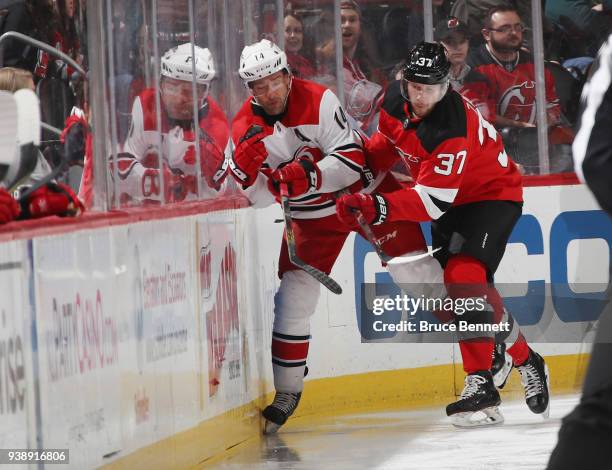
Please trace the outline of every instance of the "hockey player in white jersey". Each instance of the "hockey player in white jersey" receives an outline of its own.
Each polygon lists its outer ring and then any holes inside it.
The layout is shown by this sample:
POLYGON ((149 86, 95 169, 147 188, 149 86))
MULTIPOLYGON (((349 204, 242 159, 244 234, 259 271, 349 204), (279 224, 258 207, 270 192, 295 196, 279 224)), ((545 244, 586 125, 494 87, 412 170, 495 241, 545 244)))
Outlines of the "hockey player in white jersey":
MULTIPOLYGON (((264 207, 278 200, 281 184, 287 187, 297 253, 301 260, 328 275, 351 230, 340 224, 335 211, 335 193, 340 190, 369 192, 376 188, 401 188, 391 175, 383 173, 374 177, 366 166, 361 139, 350 127, 337 97, 329 90, 315 83, 292 77, 284 52, 267 39, 244 48, 240 60, 239 74, 251 94, 233 120, 231 132, 235 150, 229 163, 231 172, 255 207, 264 207)), ((275 298, 272 344, 272 360, 276 395, 272 404, 265 408, 266 432, 275 432, 296 409, 302 393, 310 336, 310 317, 315 311, 321 287, 315 279, 290 262, 286 240, 283 236, 279 262, 280 286, 275 298)), ((426 245, 418 223, 403 221, 399 224, 385 224, 383 231, 375 227, 374 234, 390 257, 426 252, 426 245)), ((388 267, 395 282, 419 282, 439 275, 438 282, 442 282, 440 266, 431 256, 421 262, 388 267)), ((385 214, 381 213, 376 217, 384 220, 385 214)))
POLYGON ((157 116, 157 90, 153 88, 144 90, 135 100, 132 109, 132 123, 123 150, 117 158, 121 203, 126 204, 145 201, 157 202, 161 200, 161 178, 163 178, 166 202, 177 202, 198 195, 198 178, 202 179, 200 186, 202 193, 200 197, 215 197, 226 174, 224 153, 229 137, 229 128, 225 114, 209 94, 211 83, 216 74, 213 59, 209 50, 187 43, 171 49, 162 56, 159 97, 161 116, 157 116), (195 129, 194 108, 193 101, 195 97, 197 104, 199 130, 195 129), (193 94, 194 67, 197 97, 193 94), (198 169, 198 151, 201 165, 198 169), (197 139, 200 145, 195 145, 197 139))

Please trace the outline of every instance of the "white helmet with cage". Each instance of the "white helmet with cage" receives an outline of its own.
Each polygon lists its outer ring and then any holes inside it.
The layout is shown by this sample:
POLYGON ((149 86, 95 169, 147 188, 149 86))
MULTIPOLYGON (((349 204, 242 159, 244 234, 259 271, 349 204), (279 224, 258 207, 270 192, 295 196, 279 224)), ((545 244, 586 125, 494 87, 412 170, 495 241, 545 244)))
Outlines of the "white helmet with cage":
POLYGON ((246 46, 242 51, 240 59, 239 75, 247 86, 251 82, 268 76, 282 70, 291 71, 287 61, 287 57, 284 51, 280 49, 277 45, 266 39, 264 39, 256 43, 246 46))
POLYGON ((194 46, 190 43, 184 43, 169 50, 161 57, 161 75, 167 77, 179 80, 188 81, 192 82, 195 62, 195 71, 196 83, 209 85, 216 73, 212 55, 208 48, 202 48, 198 46, 194 46))

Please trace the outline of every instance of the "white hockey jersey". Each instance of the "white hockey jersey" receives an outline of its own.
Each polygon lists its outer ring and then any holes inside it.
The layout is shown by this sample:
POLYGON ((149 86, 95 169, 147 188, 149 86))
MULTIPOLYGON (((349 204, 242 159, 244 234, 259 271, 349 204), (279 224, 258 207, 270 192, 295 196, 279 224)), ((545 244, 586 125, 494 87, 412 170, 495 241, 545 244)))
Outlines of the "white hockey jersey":
MULTIPOLYGON (((235 148, 243 136, 255 125, 263 127, 265 136, 262 140, 266 148, 268 156, 263 165, 275 170, 305 156, 317 163, 322 175, 322 183, 319 191, 289 199, 293 218, 308 219, 324 217, 335 213, 335 202, 334 193, 349 186, 352 193, 372 184, 374 177, 365 165, 362 141, 349 125, 344 111, 337 97, 329 90, 313 82, 293 78, 285 112, 281 116, 270 117, 250 97, 243 105, 232 123, 232 140, 235 148)), ((274 198, 267 188, 267 177, 260 172, 255 183, 243 192, 256 207, 264 207, 274 202, 274 198)))
MULTIPOLYGON (((123 153, 118 155, 118 164, 119 184, 122 202, 162 199, 159 194, 155 194, 155 186, 148 183, 144 173, 149 168, 159 169, 159 158, 174 172, 192 177, 192 181, 201 176, 203 170, 198 172, 195 143, 195 134, 192 121, 172 121, 162 109, 161 124, 161 132, 157 129, 156 94, 154 89, 147 89, 135 99, 132 109, 132 120, 130 130, 123 148, 123 153)), ((207 97, 205 104, 200 110, 199 123, 203 139, 217 147, 222 156, 225 152, 229 138, 229 126, 224 113, 211 97, 207 97)), ((202 197, 214 197, 219 194, 202 181, 203 193, 202 197)), ((200 159, 211 158, 205 152, 205 146, 200 145, 200 159)), ((189 192, 188 199, 194 199, 197 185, 193 184, 189 192)))

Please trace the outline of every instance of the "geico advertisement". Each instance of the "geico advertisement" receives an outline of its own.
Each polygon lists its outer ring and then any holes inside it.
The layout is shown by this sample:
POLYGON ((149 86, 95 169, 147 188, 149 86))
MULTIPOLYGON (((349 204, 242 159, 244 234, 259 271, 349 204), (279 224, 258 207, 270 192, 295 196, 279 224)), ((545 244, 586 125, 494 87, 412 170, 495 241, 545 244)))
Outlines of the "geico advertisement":
POLYGON ((41 417, 43 448, 71 448, 70 463, 72 468, 100 463, 103 456, 120 448, 120 420, 119 339, 117 312, 117 299, 114 293, 115 274, 114 261, 108 229, 33 240, 33 257, 35 292, 36 328, 38 340, 41 417))
POLYGON ((31 362, 27 335, 29 320, 29 310, 27 306, 27 262, 24 258, 25 249, 22 241, 0 244, 0 438, 0 448, 28 448, 28 395, 31 391, 31 362))
MULTIPOLYGON (((612 256, 612 219, 600 209, 584 185, 526 188, 524 194, 525 201, 522 215, 515 227, 508 243, 504 257, 495 276, 495 283, 501 285, 517 284, 521 286, 521 293, 504 297, 505 305, 522 327, 531 328, 540 332, 539 340, 546 341, 546 336, 541 334, 543 329, 555 331, 549 340, 580 342, 580 332, 590 329, 585 324, 596 321, 605 303, 605 291, 609 281, 610 263, 612 256), (574 333, 559 336, 561 330, 574 333)), ((386 270, 370 260, 376 256, 367 240, 357 236, 353 248, 355 267, 355 289, 354 294, 358 325, 361 333, 363 312, 373 308, 361 294, 363 283, 376 283, 376 296, 393 298, 401 293, 386 270)), ((422 227, 428 243, 431 247, 430 223, 424 223, 422 227)), ((396 332, 381 332, 378 338, 393 338, 396 332)), ((399 316, 402 312, 391 312, 399 316)))

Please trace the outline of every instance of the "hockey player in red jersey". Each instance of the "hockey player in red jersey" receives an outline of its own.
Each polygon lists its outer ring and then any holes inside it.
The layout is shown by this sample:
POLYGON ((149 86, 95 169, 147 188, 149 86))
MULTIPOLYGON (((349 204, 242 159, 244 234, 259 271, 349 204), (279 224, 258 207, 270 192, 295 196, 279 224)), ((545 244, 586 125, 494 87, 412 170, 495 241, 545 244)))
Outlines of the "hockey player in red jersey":
POLYGON ((216 74, 210 50, 187 43, 168 50, 161 58, 161 74, 159 95, 156 89, 146 89, 136 98, 132 108, 132 124, 122 152, 118 155, 117 162, 122 203, 161 200, 161 174, 164 178, 165 198, 167 202, 177 202, 198 195, 198 179, 200 179, 200 197, 215 197, 226 174, 224 153, 229 137, 229 127, 224 113, 209 94, 211 82, 216 74), (199 130, 194 128, 194 97, 197 101, 199 130), (162 128, 158 128, 157 95, 161 110, 160 123, 162 128), (195 66, 196 98, 193 94, 193 70, 195 66), (198 148, 200 163, 198 171, 198 148), (198 138, 199 146, 194 145, 198 138))
MULTIPOLYGON (((266 39, 244 48, 240 60, 239 74, 251 94, 237 114, 232 124, 232 139, 235 149, 228 167, 255 207, 261 207, 274 203, 282 183, 288 190, 297 254, 306 263, 329 274, 350 232, 336 217, 335 193, 346 188, 350 191, 395 190, 401 188, 390 175, 380 174, 374 177, 366 167, 361 139, 348 125, 346 116, 336 96, 329 90, 315 83, 292 77, 284 52, 266 39)), ((302 393, 310 336, 310 316, 314 313, 320 293, 320 284, 311 276, 290 262, 285 236, 280 251, 279 267, 280 287, 275 297, 272 351, 274 382, 276 393, 273 403, 262 411, 266 421, 266 432, 275 432, 296 409, 302 393)), ((376 228, 375 233, 386 253, 392 256, 421 253, 427 249, 419 224, 401 221, 376 228)), ((389 267, 395 282, 401 282, 406 270, 418 270, 421 278, 432 279, 435 273, 441 273, 438 263, 431 257, 406 269, 389 267)))
MULTIPOLYGON (((338 217, 349 226, 355 226, 354 212, 359 209, 368 222, 377 226, 400 220, 432 221, 433 249, 440 248, 436 255, 444 269, 444 281, 451 299, 486 298, 488 309, 463 314, 462 319, 472 323, 499 323, 506 314, 501 298, 493 286, 493 276, 503 256, 508 238, 522 211, 522 194, 521 177, 515 165, 506 153, 497 131, 470 103, 449 87, 449 63, 442 44, 422 42, 412 50, 401 81, 391 86, 386 94, 377 132, 368 143, 367 151, 375 157, 368 160, 379 165, 378 172, 390 167, 400 156, 410 165, 415 185, 392 193, 356 194, 343 196, 337 202, 338 217)), ((491 371, 494 336, 473 338, 459 334, 460 348, 467 377, 460 400, 449 405, 446 411, 455 424, 462 426, 497 423, 504 420, 497 408, 500 403, 500 396, 494 385, 491 371), (483 420, 471 420, 473 414, 481 410, 487 417, 483 420)), ((548 372, 543 359, 529 347, 516 326, 505 340, 510 346, 508 351, 521 375, 529 408, 536 413, 545 413, 548 408, 548 372)))

